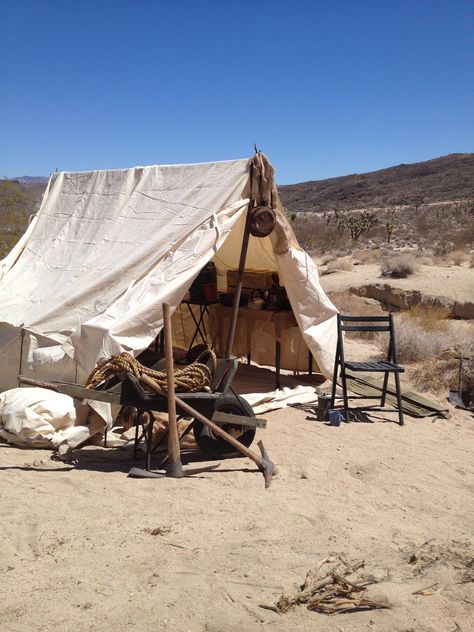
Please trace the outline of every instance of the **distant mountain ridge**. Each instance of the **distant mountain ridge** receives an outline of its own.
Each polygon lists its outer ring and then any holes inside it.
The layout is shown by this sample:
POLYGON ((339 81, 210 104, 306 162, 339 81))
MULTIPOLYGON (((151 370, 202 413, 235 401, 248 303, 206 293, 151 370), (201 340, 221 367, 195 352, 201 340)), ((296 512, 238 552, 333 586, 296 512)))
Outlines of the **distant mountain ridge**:
POLYGON ((278 186, 279 193, 286 210, 290 212, 303 212, 307 211, 320 212, 337 209, 348 210, 363 208, 385 207, 394 205, 411 204, 422 198, 424 203, 474 199, 474 152, 463 154, 453 154, 418 163, 400 165, 372 172, 278 186))
POLYGON ((19 182, 22 184, 46 184, 49 180, 49 176, 19 176, 21 177, 7 178, 10 180, 19 182))
MULTIPOLYGON (((290 212, 322 212, 336 209, 347 210, 363 208, 386 207, 395 205, 412 204, 422 198, 424 203, 474 199, 474 153, 452 154, 423 162, 399 165, 372 172, 278 186, 279 193, 286 210, 290 212)), ((49 176, 22 176, 8 179, 19 184, 30 198, 40 199, 49 180, 49 176)))

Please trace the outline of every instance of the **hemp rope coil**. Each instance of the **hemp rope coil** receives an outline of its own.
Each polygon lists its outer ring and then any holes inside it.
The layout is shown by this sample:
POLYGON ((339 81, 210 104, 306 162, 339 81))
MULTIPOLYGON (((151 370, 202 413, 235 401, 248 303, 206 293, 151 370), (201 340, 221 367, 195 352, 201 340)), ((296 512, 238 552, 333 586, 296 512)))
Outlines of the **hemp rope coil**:
MULTIPOLYGON (((125 352, 101 361, 91 373, 86 382, 86 388, 94 389, 101 383, 113 375, 120 372, 127 372, 134 375, 139 380, 143 373, 154 379, 160 388, 163 395, 167 394, 167 386, 166 371, 157 371, 144 366, 131 354, 125 352)), ((209 348, 203 351, 194 362, 182 368, 175 370, 174 375, 175 391, 180 392, 194 392, 209 389, 216 369, 216 354, 209 348), (209 366, 201 362, 207 355, 209 366)))

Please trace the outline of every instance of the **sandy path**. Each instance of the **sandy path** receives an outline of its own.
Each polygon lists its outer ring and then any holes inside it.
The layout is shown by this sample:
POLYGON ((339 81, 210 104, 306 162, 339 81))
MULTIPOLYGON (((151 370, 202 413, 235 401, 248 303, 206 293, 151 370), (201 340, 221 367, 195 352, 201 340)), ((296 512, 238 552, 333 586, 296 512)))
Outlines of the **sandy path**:
POLYGON ((344 424, 338 428, 328 427, 303 410, 287 409, 267 414, 268 429, 260 432, 272 458, 280 465, 281 473, 265 491, 262 477, 247 460, 223 461, 219 471, 181 480, 132 480, 125 476, 132 462, 122 452, 89 447, 79 454, 79 466, 73 470, 49 459, 49 452, 0 447, 2 544, 0 551, 2 586, 0 617, 2 631, 87 631, 118 632, 131 630, 237 632, 260 630, 291 631, 404 631, 466 632, 474 627, 474 583, 460 583, 472 567, 474 472, 472 456, 474 421, 471 415, 459 412, 449 421, 407 419, 405 428, 386 422, 344 424), (306 572, 325 556, 341 554, 351 560, 365 558, 368 572, 384 580, 371 589, 371 594, 389 599, 393 609, 328 617, 298 608, 281 617, 258 606, 273 603, 283 591, 291 593, 303 580, 306 572), (426 542, 427 558, 415 568, 407 562, 416 543, 426 542), (429 597, 412 595, 413 591, 438 582, 440 591, 429 597), (152 535, 146 531, 160 527, 172 527, 166 535, 152 535))

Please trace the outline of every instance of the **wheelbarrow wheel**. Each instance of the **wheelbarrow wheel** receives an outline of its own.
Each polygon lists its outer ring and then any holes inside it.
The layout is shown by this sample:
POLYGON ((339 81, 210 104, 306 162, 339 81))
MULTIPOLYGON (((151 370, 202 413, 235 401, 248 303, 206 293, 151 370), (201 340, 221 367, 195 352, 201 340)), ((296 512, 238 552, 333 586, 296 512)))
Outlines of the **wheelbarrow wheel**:
MULTIPOLYGON (((195 419, 193 431, 197 445, 207 455, 216 459, 241 457, 243 455, 222 438, 214 434, 212 430, 200 422, 195 419)), ((220 412, 242 416, 251 417, 255 417, 254 413, 251 407, 244 399, 239 396, 230 395, 217 402, 213 412, 220 412)), ((221 427, 232 436, 248 448, 255 439, 256 429, 244 426, 225 423, 221 427)))

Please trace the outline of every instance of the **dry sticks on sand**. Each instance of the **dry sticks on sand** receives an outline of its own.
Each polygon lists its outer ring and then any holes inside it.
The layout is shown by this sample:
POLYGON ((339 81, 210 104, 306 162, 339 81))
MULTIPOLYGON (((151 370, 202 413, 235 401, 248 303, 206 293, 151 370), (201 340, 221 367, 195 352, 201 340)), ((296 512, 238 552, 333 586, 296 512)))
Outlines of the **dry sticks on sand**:
POLYGON ((361 561, 351 565, 341 559, 334 564, 334 558, 328 558, 319 563, 315 570, 308 571, 304 583, 296 594, 287 597, 283 595, 274 606, 261 606, 279 613, 286 612, 295 605, 304 604, 310 610, 328 614, 333 614, 375 609, 390 608, 388 603, 375 601, 365 596, 366 587, 376 581, 371 577, 355 583, 346 578, 364 566, 365 562, 361 561), (323 570, 327 564, 333 564, 330 570, 323 570))

